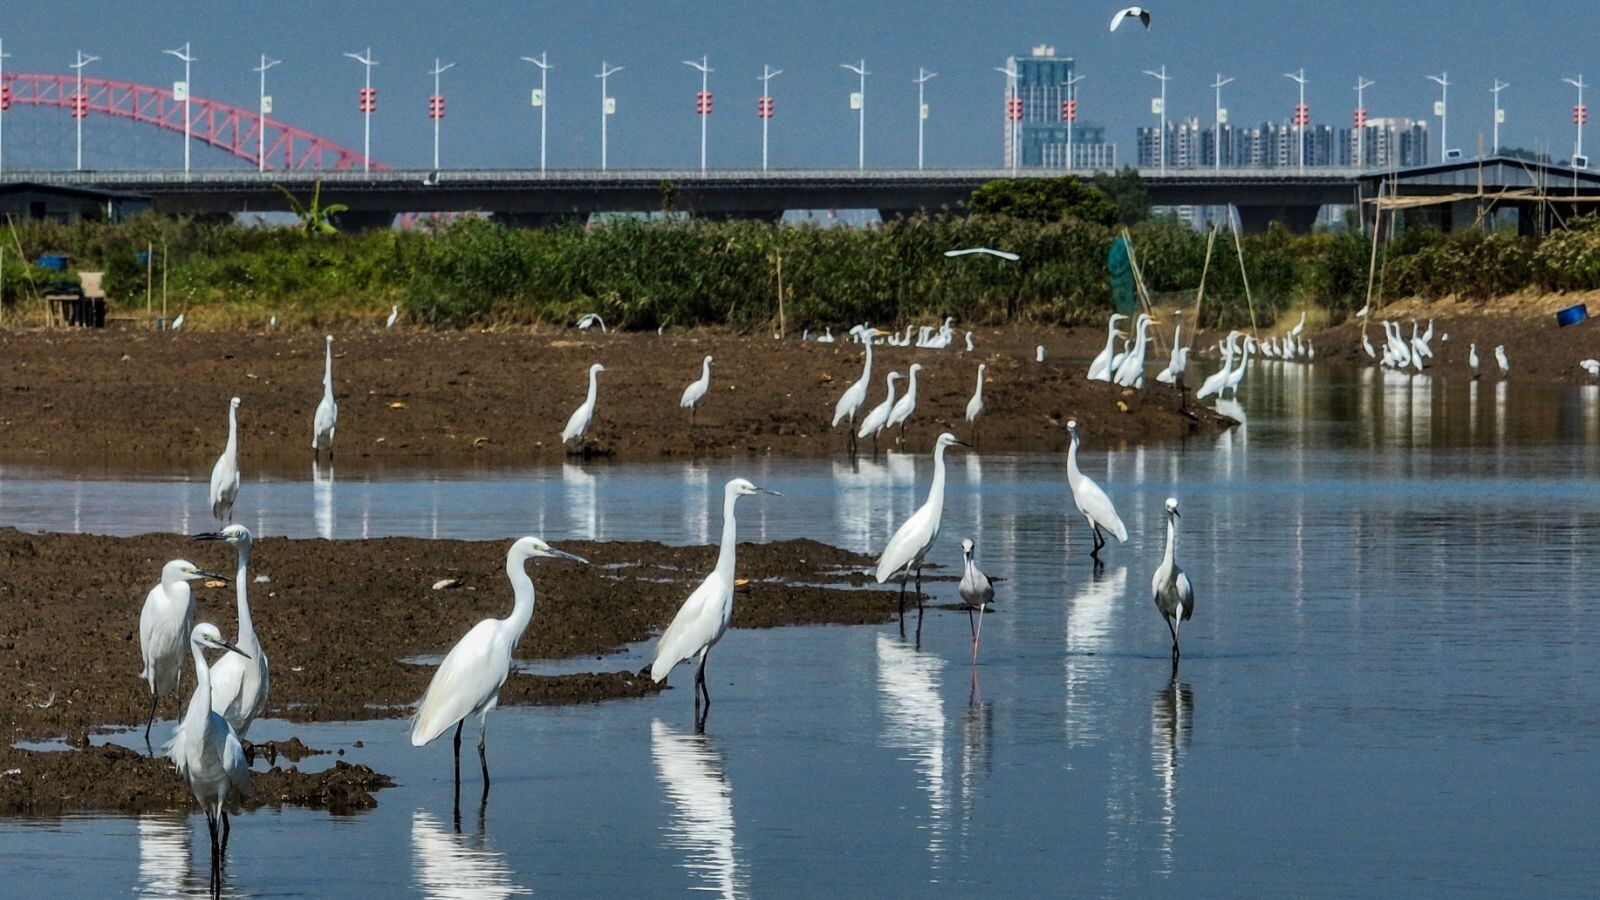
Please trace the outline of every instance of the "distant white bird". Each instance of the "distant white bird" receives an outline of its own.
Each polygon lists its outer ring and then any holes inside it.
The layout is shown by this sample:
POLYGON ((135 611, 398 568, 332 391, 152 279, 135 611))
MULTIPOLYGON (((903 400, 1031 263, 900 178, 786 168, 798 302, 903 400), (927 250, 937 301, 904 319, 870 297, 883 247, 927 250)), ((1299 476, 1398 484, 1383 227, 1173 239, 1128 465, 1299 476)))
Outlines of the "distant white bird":
POLYGON ((974 392, 966 407, 965 420, 973 426, 973 444, 977 442, 978 423, 984 412, 985 407, 983 394, 986 364, 981 363, 978 367, 974 392))
POLYGON ((991 581, 987 575, 977 568, 974 557, 974 542, 970 539, 963 539, 962 544, 964 563, 964 574, 958 586, 958 593, 969 614, 969 629, 972 635, 974 664, 977 657, 980 638, 982 617, 986 607, 994 598, 994 591, 991 581), (978 612, 977 623, 974 627, 972 612, 975 608, 978 612))
POLYGON ((870 327, 864 327, 858 332, 866 349, 861 377, 846 389, 837 401, 831 427, 837 427, 841 420, 848 419, 849 424, 847 436, 848 450, 853 457, 856 452, 856 417, 866 399, 870 384, 873 356, 873 338, 886 333, 870 327))
POLYGON ((561 435, 563 445, 577 438, 581 445, 592 422, 597 396, 597 374, 606 370, 602 364, 596 363, 590 366, 588 372, 588 388, 586 398, 572 413, 561 435))
POLYGON ((967 352, 973 352, 974 350, 973 334, 970 330, 965 333, 965 348, 967 352))
POLYGON ((904 444, 906 423, 914 412, 917 404, 917 377, 923 366, 914 362, 909 369, 906 392, 894 405, 885 424, 885 428, 898 428, 897 446, 904 444))
POLYGON ((732 614, 735 579, 736 534, 735 503, 739 497, 756 494, 780 495, 775 491, 760 488, 744 478, 734 478, 724 485, 723 528, 718 558, 714 569, 684 603, 658 641, 656 656, 651 667, 651 679, 659 684, 680 663, 698 656, 695 684, 696 729, 703 731, 710 700, 705 678, 705 668, 710 649, 718 643, 726 632, 732 614))
POLYGON ((390 314, 387 318, 385 324, 385 329, 392 329, 398 321, 399 314, 397 305, 392 305, 390 314))
POLYGON ((1494 351, 1494 356, 1502 376, 1505 377, 1509 372, 1509 362, 1503 345, 1497 345, 1494 351))
POLYGON ((1088 371, 1089 380, 1110 381, 1112 361, 1116 354, 1115 342, 1119 334, 1116 325, 1117 321, 1128 317, 1118 313, 1113 313, 1109 319, 1107 340, 1101 352, 1092 361, 1088 371))
POLYGON ((1134 18, 1140 20, 1146 29, 1150 27, 1151 14, 1139 6, 1132 6, 1121 10, 1115 14, 1110 24, 1110 31, 1114 32, 1125 19, 1134 18))
POLYGON ((1373 346, 1365 333, 1361 334, 1361 344, 1363 350, 1369 358, 1377 359, 1377 355, 1373 346))
POLYGON ((338 410, 333 391, 331 346, 334 338, 327 334, 325 341, 325 368, 323 380, 323 396, 314 413, 312 446, 314 453, 314 460, 320 459, 320 450, 327 449, 331 461, 333 456, 332 444, 337 423, 338 410))
POLYGON ((1233 355, 1235 351, 1234 346, 1240 334, 1236 331, 1231 331, 1227 337, 1223 346, 1223 365, 1218 371, 1206 378, 1195 395, 1197 399, 1203 399, 1214 394, 1220 395, 1221 390, 1225 387, 1232 373, 1233 355))
POLYGON ((1076 420, 1069 420, 1067 425, 1071 438, 1067 462, 1068 483, 1076 506, 1091 527, 1094 544, 1090 556, 1098 562, 1100 550, 1107 544, 1101 529, 1123 542, 1127 539, 1126 529, 1108 496, 1092 479, 1082 473, 1078 465, 1077 456, 1080 441, 1076 420))
POLYGON ((1113 382, 1124 387, 1143 388, 1145 361, 1148 345, 1148 329, 1157 323, 1150 315, 1141 313, 1136 320, 1134 331, 1134 344, 1119 366, 1113 374, 1113 382))
POLYGON ((189 581, 223 577, 200 569, 186 560, 176 559, 163 565, 160 582, 148 592, 140 617, 140 648, 143 666, 140 676, 145 681, 152 697, 145 735, 147 745, 159 699, 180 689, 184 654, 191 636, 195 605, 189 581))
POLYGON ((485 748, 487 718, 498 703, 500 690, 509 675, 512 655, 533 617, 536 589, 524 565, 530 558, 561 558, 587 564, 583 558, 552 548, 537 537, 528 536, 515 541, 507 553, 506 572, 514 591, 514 609, 506 619, 487 618, 478 622, 450 649, 433 676, 411 723, 411 742, 414 747, 424 746, 455 725, 454 749, 456 801, 459 808, 461 730, 468 715, 478 715, 481 734, 478 746, 485 795, 490 785, 485 748))
POLYGON ((1172 347, 1169 357, 1169 364, 1156 377, 1157 382, 1181 384, 1183 376, 1186 370, 1187 358, 1187 348, 1182 346, 1181 335, 1181 309, 1174 312, 1175 327, 1172 347))
POLYGON ((1193 617, 1195 602, 1195 595, 1189 578, 1176 563, 1174 558, 1176 521, 1179 517, 1178 504, 1175 498, 1167 498, 1165 505, 1167 516, 1167 532, 1164 556, 1152 579, 1153 600, 1169 627, 1172 639, 1172 658, 1175 667, 1180 656, 1179 632, 1182 623, 1193 617))
POLYGON ((269 322, 269 331, 275 331, 277 323, 277 317, 275 314, 270 317, 269 322))
POLYGON ((825 330, 825 334, 822 336, 817 338, 815 342, 833 344, 836 339, 831 334, 831 326, 828 326, 825 330))
POLYGON ((711 375, 710 370, 710 365, 713 359, 712 355, 706 355, 703 360, 701 377, 688 385, 685 389, 680 400, 680 408, 686 408, 690 410, 691 426, 693 425, 697 407, 706 395, 709 389, 711 375))
POLYGON ((270 682, 268 660, 255 631, 248 596, 249 579, 247 574, 252 548, 252 534, 244 525, 232 524, 218 532, 196 535, 194 539, 204 541, 222 541, 232 545, 236 552, 236 572, 234 578, 238 624, 237 646, 244 651, 244 658, 224 655, 211 668, 212 708, 226 719, 241 739, 245 737, 253 721, 265 711, 270 682))
POLYGON ((1306 323, 1307 313, 1303 310, 1297 324, 1290 329, 1289 334, 1292 337, 1297 339, 1304 331, 1306 323))
POLYGON ((993 249, 986 247, 976 247, 972 248, 947 250, 943 254, 948 257, 957 257, 972 254, 986 254, 1006 260, 1015 262, 1020 260, 1020 256, 1011 252, 993 249))
POLYGON ((1361 318, 1366 318, 1369 314, 1369 308, 1370 304, 1363 306, 1360 310, 1355 313, 1356 317, 1361 318))
POLYGON ((591 313, 583 316, 578 320, 577 327, 581 330, 587 330, 596 324, 600 326, 603 333, 607 333, 607 327, 602 317, 597 313, 591 313))
POLYGON ((1600 377, 1600 360, 1589 358, 1580 361, 1577 365, 1591 376, 1600 377))
POLYGON ((1226 384, 1217 392, 1220 400, 1223 390, 1227 390, 1232 398, 1237 399, 1237 389, 1246 374, 1251 355, 1255 348, 1256 343, 1253 337, 1245 335, 1239 365, 1229 374, 1226 384))
POLYGON ((240 655, 243 651, 224 640, 219 630, 208 622, 194 625, 190 639, 190 647, 196 674, 196 688, 183 719, 164 748, 164 754, 172 761, 206 815, 211 844, 211 882, 214 894, 220 884, 220 859, 226 848, 230 830, 229 815, 238 813, 250 792, 250 773, 239 738, 225 719, 212 710, 210 678, 204 653, 208 649, 219 649, 240 655))
POLYGON ((889 372, 886 378, 887 386, 887 397, 867 415, 863 420, 857 436, 861 438, 871 437, 873 442, 873 453, 875 458, 878 451, 878 435, 887 425, 896 400, 895 383, 902 375, 896 372, 889 372))
POLYGON ((1041 345, 1036 346, 1036 363, 1043 363, 1045 356, 1045 348, 1041 345))
POLYGON ((901 578, 899 609, 903 616, 906 584, 913 568, 917 569, 916 586, 919 611, 922 606, 920 575, 923 560, 937 538, 941 523, 945 489, 945 449, 951 446, 969 446, 947 431, 936 440, 933 453, 934 463, 933 477, 927 498, 923 505, 896 530, 879 559, 875 574, 876 582, 881 585, 898 573, 901 578))
POLYGON ((171 322, 170 329, 172 331, 177 331, 181 329, 185 321, 185 314, 181 313, 171 322))
POLYGON ((1480 359, 1476 349, 1475 342, 1471 342, 1469 345, 1468 364, 1474 379, 1480 377, 1480 359))
POLYGON ((230 399, 228 437, 224 450, 214 465, 211 476, 208 498, 214 517, 220 521, 231 521, 232 508, 239 490, 240 478, 238 463, 238 438, 237 411, 240 405, 240 398, 234 397, 230 399))

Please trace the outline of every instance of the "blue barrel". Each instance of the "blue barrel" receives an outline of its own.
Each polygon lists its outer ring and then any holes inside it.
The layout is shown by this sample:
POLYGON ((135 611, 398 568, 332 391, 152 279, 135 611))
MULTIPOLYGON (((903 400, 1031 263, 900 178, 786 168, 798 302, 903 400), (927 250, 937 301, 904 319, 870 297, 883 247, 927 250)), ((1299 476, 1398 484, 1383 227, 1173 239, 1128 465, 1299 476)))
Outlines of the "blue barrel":
POLYGON ((1587 319, 1587 311, 1586 304, 1581 303, 1558 311, 1556 315, 1559 327, 1564 327, 1577 324, 1587 319))
POLYGON ((67 269, 68 257, 59 255, 44 255, 39 258, 38 265, 43 268, 58 271, 64 271, 67 269))

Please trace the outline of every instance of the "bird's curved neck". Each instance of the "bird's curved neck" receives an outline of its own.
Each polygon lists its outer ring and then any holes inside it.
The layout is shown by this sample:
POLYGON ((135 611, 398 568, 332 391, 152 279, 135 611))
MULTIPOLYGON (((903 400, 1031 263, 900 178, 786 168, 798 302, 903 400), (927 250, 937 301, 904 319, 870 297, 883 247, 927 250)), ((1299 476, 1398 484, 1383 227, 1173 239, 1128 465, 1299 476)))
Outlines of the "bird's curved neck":
POLYGON ((597 370, 591 369, 589 373, 589 377, 587 399, 587 403, 591 405, 595 402, 597 391, 597 370))
POLYGON ((911 369, 908 376, 908 384, 905 392, 905 396, 912 396, 916 393, 917 377, 918 371, 915 369, 911 369))
POLYGON ((739 495, 728 491, 725 495, 723 514, 723 528, 719 553, 715 569, 716 573, 731 582, 735 567, 736 545, 736 528, 735 505, 739 495))
POLYGON ((332 392, 332 363, 331 344, 326 346, 325 357, 325 368, 324 383, 326 396, 331 396, 332 392))
POLYGON ((236 409, 230 406, 229 415, 229 429, 227 442, 225 450, 228 454, 234 454, 237 450, 237 418, 236 409))
POLYGON ((237 557, 235 580, 236 600, 239 623, 239 641, 241 648, 254 657, 260 652, 253 628, 253 624, 248 599, 248 587, 247 572, 251 555, 251 544, 247 540, 236 545, 237 557))
POLYGON ((873 359, 873 353, 872 336, 870 334, 864 335, 865 355, 862 381, 870 381, 873 359))
POLYGON ((513 587, 514 597, 514 605, 511 614, 504 620, 512 630, 514 635, 519 638, 531 621, 535 604, 535 590, 531 577, 526 570, 527 557, 512 555, 507 558, 506 573, 513 587))
POLYGON ((211 712, 211 688, 208 665, 201 646, 191 641, 191 652, 196 675, 196 688, 185 714, 183 733, 192 740, 198 741, 202 732, 204 719, 211 712))
POLYGON ((976 383, 975 394, 981 398, 984 385, 984 373, 981 369, 977 374, 976 383))
POLYGON ((1169 571, 1174 563, 1175 543, 1175 517, 1169 514, 1167 524, 1167 532, 1166 543, 1162 566, 1165 569, 1169 571))
POLYGON ((1077 452, 1079 444, 1079 439, 1075 429, 1072 433, 1067 458, 1068 479, 1070 483, 1076 484, 1082 477, 1077 461, 1077 452))
POLYGON ((709 372, 710 360, 708 359, 703 360, 702 373, 702 380, 709 380, 710 374, 709 372))
POLYGON ((942 442, 936 446, 934 454, 934 471, 927 502, 927 506, 933 510, 933 520, 936 524, 940 521, 944 496, 946 470, 945 463, 945 453, 946 447, 942 442))

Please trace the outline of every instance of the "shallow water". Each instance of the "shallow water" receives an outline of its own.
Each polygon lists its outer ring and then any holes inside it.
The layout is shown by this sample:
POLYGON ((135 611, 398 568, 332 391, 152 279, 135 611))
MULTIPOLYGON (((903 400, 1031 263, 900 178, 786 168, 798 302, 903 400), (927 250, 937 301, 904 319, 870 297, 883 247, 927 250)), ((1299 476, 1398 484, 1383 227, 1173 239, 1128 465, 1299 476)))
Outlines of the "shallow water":
MULTIPOLYGON (((262 738, 298 736, 396 777, 374 811, 344 819, 307 811, 257 812, 238 819, 225 879, 238 896, 504 897, 524 893, 657 895, 697 889, 731 897, 785 894, 1159 896, 1586 896, 1592 891, 1594 786, 1582 767, 1600 736, 1592 689, 1600 668, 1586 610, 1600 496, 1600 399, 1594 391, 1372 375, 1331 383, 1283 365, 1259 369, 1245 388, 1247 426, 1215 439, 1107 453, 1087 434, 1083 465, 1117 501, 1131 536, 1092 574, 1082 522, 1071 515, 1060 458, 954 454, 938 562, 959 565, 959 539, 974 537, 983 569, 1002 580, 975 668, 964 613, 929 610, 918 645, 890 627, 733 631, 712 656, 709 735, 694 737, 686 670, 662 696, 576 709, 500 709, 489 740, 495 787, 482 815, 469 760, 459 834, 452 818, 448 741, 414 752, 400 722, 257 726, 262 738), (1170 679, 1166 629, 1147 598, 1168 494, 1183 503, 1178 556, 1199 592, 1179 678, 1170 679)), ((597 538, 713 539, 723 479, 740 473, 787 495, 740 501, 742 539, 805 537, 872 551, 923 498, 927 460, 892 456, 880 464, 767 460, 480 473, 463 479, 338 472, 333 483, 250 481, 241 493, 240 518, 262 533, 290 535, 597 538)), ((205 828, 199 816, 95 816, 0 824, 0 865, 22 893, 169 896, 205 891, 205 828)), ((0 474, 0 520, 23 528, 127 533, 208 528, 203 484, 6 470, 0 474)), ((644 649, 596 665, 638 668, 644 649)))

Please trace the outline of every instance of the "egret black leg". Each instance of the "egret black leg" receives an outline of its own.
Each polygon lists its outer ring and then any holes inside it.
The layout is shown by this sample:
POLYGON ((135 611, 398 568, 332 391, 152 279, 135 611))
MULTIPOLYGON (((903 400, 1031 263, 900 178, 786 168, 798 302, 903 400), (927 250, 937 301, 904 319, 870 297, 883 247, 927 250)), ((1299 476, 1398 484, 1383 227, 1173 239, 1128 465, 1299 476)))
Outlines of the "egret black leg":
POLYGON ((1093 525, 1092 529, 1093 545, 1090 556, 1095 560, 1099 560, 1099 552, 1105 545, 1105 541, 1098 525, 1093 525))
POLYGON ((458 725, 454 735, 454 779, 456 812, 459 817, 460 775, 460 753, 462 729, 464 722, 464 718, 458 725))
POLYGON ((221 836, 220 849, 222 854, 226 854, 231 828, 230 818, 226 810, 220 814, 221 824, 221 836))
POLYGON ((922 564, 919 562, 916 567, 916 595, 919 614, 919 618, 922 611, 924 600, 922 592, 921 579, 921 574, 922 564))
POLYGON ((704 733, 705 725, 711 703, 705 676, 705 670, 709 655, 708 651, 703 651, 697 669, 695 682, 696 696, 696 733, 704 733), (702 698, 704 702, 702 707, 701 702, 702 698))
POLYGON ((489 772, 486 759, 486 743, 487 717, 482 720, 480 727, 480 738, 478 744, 478 752, 480 759, 484 794, 487 795, 490 783, 489 772))
POLYGON ((158 695, 152 690, 151 705, 145 733, 145 739, 148 750, 150 747, 150 735, 157 706, 158 700, 158 695))

